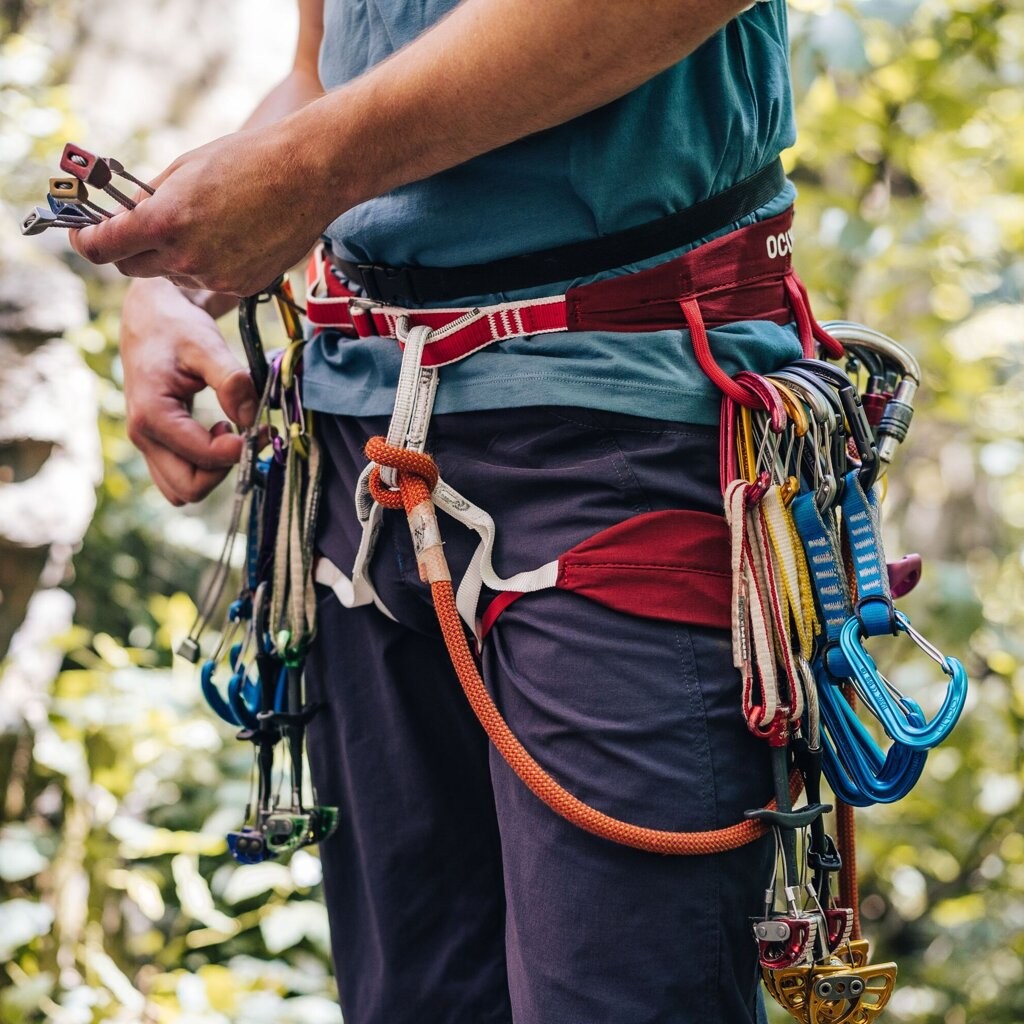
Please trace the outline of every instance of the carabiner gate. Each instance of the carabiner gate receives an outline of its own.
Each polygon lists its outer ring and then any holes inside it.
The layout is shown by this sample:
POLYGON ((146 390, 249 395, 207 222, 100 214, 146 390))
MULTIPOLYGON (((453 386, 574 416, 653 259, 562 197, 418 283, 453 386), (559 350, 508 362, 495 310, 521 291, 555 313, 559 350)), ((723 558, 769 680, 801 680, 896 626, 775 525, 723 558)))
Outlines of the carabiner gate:
POLYGON ((874 661, 863 646, 864 629, 857 616, 851 616, 842 627, 839 644, 865 703, 892 739, 916 750, 929 750, 944 740, 956 725, 965 703, 968 683, 965 668, 957 659, 945 656, 912 626, 904 613, 895 609, 893 614, 896 631, 905 633, 942 668, 949 681, 941 707, 932 720, 916 726, 911 720, 906 704, 894 698, 880 674, 874 661))

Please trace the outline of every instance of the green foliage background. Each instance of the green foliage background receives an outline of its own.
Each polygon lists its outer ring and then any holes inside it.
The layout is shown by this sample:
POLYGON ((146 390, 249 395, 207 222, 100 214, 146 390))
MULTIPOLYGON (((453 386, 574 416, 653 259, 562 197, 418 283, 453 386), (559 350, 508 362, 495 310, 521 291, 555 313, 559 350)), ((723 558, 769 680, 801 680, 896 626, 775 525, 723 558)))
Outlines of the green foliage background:
MULTIPOLYGON (((1024 1019, 1024 824, 1020 810, 1024 700, 1024 195, 1024 9, 1006 3, 888 0, 836 4, 803 0, 792 5, 794 78, 802 137, 787 161, 799 189, 797 259, 820 319, 844 316, 878 327, 911 346, 926 370, 915 425, 897 463, 886 504, 889 553, 919 549, 926 557, 926 580, 904 605, 917 626, 967 663, 972 682, 969 709, 951 742, 931 756, 925 778, 909 799, 859 815, 863 908, 876 959, 894 957, 900 964, 900 986, 885 1019, 923 1024, 1017 1024, 1024 1019)), ((120 285, 90 278, 93 324, 75 338, 102 383, 102 427, 106 473, 95 520, 76 563, 77 626, 64 640, 64 667, 50 694, 47 717, 0 738, 0 987, 0 1021, 19 1022, 327 1022, 338 1017, 332 1007, 324 914, 317 901, 318 863, 305 853, 290 863, 238 869, 225 859, 223 833, 236 825, 248 791, 248 755, 200 704, 194 670, 171 661, 172 641, 187 629, 204 549, 216 544, 216 507, 190 519, 164 508, 124 436, 115 339, 120 285)), ((0 53, 0 118, 21 149, 0 147, 0 179, 8 201, 35 202, 64 139, 77 134, 63 80, 73 55, 36 37, 27 6, 6 4, 0 53), (45 68, 26 76, 26 53, 45 68)), ((935 668, 903 645, 891 645, 878 656, 897 682, 925 695, 935 668)))

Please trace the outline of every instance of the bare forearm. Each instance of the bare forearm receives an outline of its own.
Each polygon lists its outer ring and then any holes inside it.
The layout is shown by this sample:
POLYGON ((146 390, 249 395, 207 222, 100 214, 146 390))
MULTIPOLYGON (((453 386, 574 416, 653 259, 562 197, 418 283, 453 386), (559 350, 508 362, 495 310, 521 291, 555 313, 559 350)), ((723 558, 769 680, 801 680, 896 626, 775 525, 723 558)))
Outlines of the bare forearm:
POLYGON ((243 128, 259 128, 284 118, 324 95, 324 91, 318 77, 309 71, 295 69, 273 89, 263 99, 244 123, 243 128))
MULTIPOLYGON (((258 128, 271 124, 296 112, 309 103, 324 96, 324 91, 319 79, 311 70, 296 68, 263 98, 244 123, 243 128, 258 128)), ((191 302, 217 318, 231 311, 237 306, 238 300, 234 295, 218 293, 203 289, 180 288, 191 302)), ((147 287, 140 281, 134 287, 147 287)))
POLYGON ((689 54, 746 5, 740 0, 587 0, 545 0, 540 4, 517 0, 465 0, 452 14, 397 54, 352 83, 310 104, 281 124, 300 143, 300 158, 308 174, 326 188, 323 198, 332 215, 397 186, 430 175, 519 138, 563 122, 618 98, 689 54))
POLYGON ((220 139, 180 158, 153 181, 158 193, 130 213, 72 233, 72 245, 92 262, 114 262, 123 273, 139 277, 167 276, 179 285, 241 295, 262 287, 300 259, 332 220, 358 203, 604 105, 681 60, 743 8, 743 0, 466 0, 448 17, 386 61, 349 84, 310 102, 285 118, 220 139), (244 172, 246 202, 239 203, 233 186, 244 172))

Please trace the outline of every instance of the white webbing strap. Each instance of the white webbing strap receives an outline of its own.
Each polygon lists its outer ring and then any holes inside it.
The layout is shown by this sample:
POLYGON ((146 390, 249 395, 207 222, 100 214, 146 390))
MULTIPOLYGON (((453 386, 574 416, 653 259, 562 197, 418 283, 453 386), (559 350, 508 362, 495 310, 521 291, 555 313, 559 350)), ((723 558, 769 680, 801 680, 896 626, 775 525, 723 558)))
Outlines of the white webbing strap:
POLYGON ((356 506, 357 516, 362 525, 360 544, 354 560, 351 578, 347 577, 337 566, 322 554, 317 555, 314 576, 316 581, 331 588, 342 605, 347 608, 361 607, 373 603, 386 617, 397 620, 379 597, 369 578, 368 571, 381 525, 383 509, 370 497, 366 481, 372 468, 370 463, 360 475, 356 488, 356 506))
MULTIPOLYGON (((461 616, 476 638, 481 641, 477 611, 480 593, 484 585, 495 591, 531 592, 555 587, 559 565, 557 558, 533 570, 522 572, 508 578, 499 577, 493 568, 492 559, 496 530, 494 518, 439 479, 433 494, 436 507, 479 535, 480 540, 457 591, 457 606, 461 616)), ((357 487, 357 511, 363 523, 363 532, 350 579, 332 562, 321 554, 316 561, 315 580, 331 588, 343 606, 351 608, 373 603, 390 618, 396 618, 380 600, 367 574, 381 520, 382 508, 369 497, 366 481, 372 464, 361 474, 357 487), (369 501, 360 500, 359 494, 365 494, 369 501)))
POLYGON ((777 626, 781 612, 778 588, 772 569, 769 551, 765 547, 765 536, 759 502, 747 508, 745 541, 749 551, 748 570, 755 577, 760 605, 754 603, 751 609, 764 619, 754 619, 755 653, 762 694, 761 726, 769 727, 781 705, 779 667, 780 663, 788 678, 790 668, 786 659, 789 644, 781 641, 777 626), (764 649, 757 647, 759 632, 762 628, 765 636, 764 649), (770 707, 772 714, 767 714, 770 707))
POLYGON ((772 637, 772 629, 750 539, 753 532, 749 527, 745 500, 748 486, 745 481, 735 480, 727 487, 725 495, 725 511, 731 534, 732 575, 732 628, 734 665, 741 671, 744 715, 752 728, 766 728, 773 722, 778 708, 778 686, 772 637), (758 706, 753 703, 753 680, 755 664, 762 690, 762 703, 758 706), (751 719, 756 710, 759 716, 756 722, 751 719))
POLYGON ((551 561, 535 569, 522 572, 508 578, 499 577, 493 568, 492 559, 496 530, 493 518, 485 511, 467 499, 440 479, 432 493, 436 507, 479 535, 480 540, 457 590, 456 605, 463 620, 469 627, 480 644, 481 640, 477 610, 482 585, 499 592, 512 591, 525 593, 554 587, 558 576, 558 559, 551 561))
MULTIPOLYGON (((406 330, 401 322, 398 327, 398 338, 404 345, 402 361, 396 391, 395 403, 386 438, 389 445, 419 452, 424 451, 438 383, 438 369, 422 366, 423 352, 431 337, 432 331, 429 327, 419 326, 406 330)), ((398 488, 397 470, 392 467, 381 467, 381 480, 387 487, 398 488)))

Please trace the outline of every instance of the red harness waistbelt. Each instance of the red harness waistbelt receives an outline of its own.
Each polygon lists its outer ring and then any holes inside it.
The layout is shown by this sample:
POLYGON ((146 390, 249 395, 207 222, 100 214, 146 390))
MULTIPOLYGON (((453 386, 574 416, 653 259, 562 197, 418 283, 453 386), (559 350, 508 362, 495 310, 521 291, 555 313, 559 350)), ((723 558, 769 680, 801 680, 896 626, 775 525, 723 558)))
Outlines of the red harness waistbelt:
POLYGON ((809 309, 806 292, 791 266, 793 211, 789 210, 779 216, 742 228, 647 270, 568 289, 566 294, 476 307, 417 310, 391 306, 355 295, 335 274, 319 248, 311 258, 307 272, 307 318, 316 328, 333 327, 351 336, 397 338, 399 331, 423 324, 434 330, 423 356, 423 366, 440 366, 455 362, 495 342, 518 337, 569 331, 647 332, 669 329, 690 329, 700 365, 723 391, 744 404, 759 404, 747 388, 730 380, 712 361, 704 328, 753 319, 785 324, 796 319, 805 355, 812 356, 815 340, 836 357, 843 349, 817 325, 809 309))

